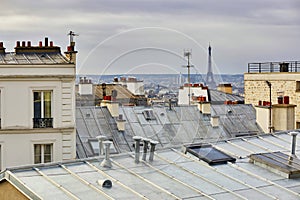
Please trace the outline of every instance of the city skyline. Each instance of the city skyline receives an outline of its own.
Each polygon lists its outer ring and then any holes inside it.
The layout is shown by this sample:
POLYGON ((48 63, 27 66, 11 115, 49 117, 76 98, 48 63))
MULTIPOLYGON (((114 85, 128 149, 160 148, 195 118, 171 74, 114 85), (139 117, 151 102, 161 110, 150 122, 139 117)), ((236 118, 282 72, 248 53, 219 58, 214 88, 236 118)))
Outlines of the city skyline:
POLYGON ((76 48, 79 52, 77 62, 77 74, 116 74, 149 73, 186 73, 186 69, 181 66, 187 63, 183 56, 183 50, 192 50, 192 63, 195 67, 191 69, 192 73, 207 74, 207 50, 209 42, 212 46, 213 74, 241 74, 247 71, 247 62, 298 60, 298 52, 297 48, 300 43, 299 33, 300 29, 300 16, 298 12, 300 5, 296 0, 280 1, 241 1, 233 0, 224 2, 210 1, 142 1, 129 0, 108 2, 110 1, 66 1, 62 2, 54 1, 39 1, 41 2, 12 0, 1 2, 2 12, 0 16, 0 37, 8 51, 14 51, 15 41, 31 40, 34 46, 46 36, 65 51, 68 44, 67 33, 71 30, 80 35, 75 38, 76 48))

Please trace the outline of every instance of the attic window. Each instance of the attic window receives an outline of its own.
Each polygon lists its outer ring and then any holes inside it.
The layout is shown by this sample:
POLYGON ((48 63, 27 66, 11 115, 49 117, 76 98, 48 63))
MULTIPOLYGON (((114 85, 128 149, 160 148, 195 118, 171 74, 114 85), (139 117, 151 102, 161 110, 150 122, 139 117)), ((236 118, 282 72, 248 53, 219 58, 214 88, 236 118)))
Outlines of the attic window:
POLYGON ((299 159, 294 157, 292 158, 288 155, 281 152, 273 152, 269 153, 262 153, 254 154, 250 155, 250 162, 252 162, 256 165, 260 166, 271 171, 287 178, 296 178, 300 177, 300 168, 299 170, 300 161, 299 159))
POLYGON ((228 162, 235 162, 236 160, 236 159, 215 148, 212 145, 208 144, 194 144, 186 147, 186 151, 197 157, 201 160, 205 161, 206 162, 210 165, 225 164, 228 162))
POLYGON ((154 110, 148 109, 146 110, 145 110, 142 112, 146 120, 156 120, 156 118, 153 111, 154 110))

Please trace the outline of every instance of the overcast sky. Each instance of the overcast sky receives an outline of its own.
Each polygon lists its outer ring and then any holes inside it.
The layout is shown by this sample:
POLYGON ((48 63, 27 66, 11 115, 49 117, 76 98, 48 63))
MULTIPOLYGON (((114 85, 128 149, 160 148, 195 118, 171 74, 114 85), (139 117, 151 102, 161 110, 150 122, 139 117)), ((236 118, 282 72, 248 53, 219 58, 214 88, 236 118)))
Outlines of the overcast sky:
POLYGON ((182 66, 187 62, 182 58, 184 49, 192 51, 192 62, 194 66, 191 73, 207 73, 207 48, 210 42, 213 51, 214 73, 234 74, 247 72, 247 62, 279 61, 288 60, 299 60, 300 34, 300 0, 196 0, 104 0, 41 0, 37 1, 9 0, 0 0, 0 41, 3 41, 7 51, 12 51, 17 40, 31 40, 34 46, 46 36, 57 45, 61 46, 64 52, 68 43, 67 33, 72 30, 80 35, 75 39, 78 52, 77 73, 82 74, 115 74, 138 73, 172 73, 187 72, 182 66))

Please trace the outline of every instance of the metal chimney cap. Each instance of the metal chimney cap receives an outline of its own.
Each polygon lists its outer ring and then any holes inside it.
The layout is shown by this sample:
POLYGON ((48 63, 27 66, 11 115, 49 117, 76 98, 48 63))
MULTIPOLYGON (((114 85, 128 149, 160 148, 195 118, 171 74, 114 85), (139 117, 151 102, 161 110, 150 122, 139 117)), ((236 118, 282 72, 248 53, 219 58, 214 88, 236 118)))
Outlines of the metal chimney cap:
POLYGON ((156 145, 160 143, 158 141, 150 140, 150 143, 156 145))
POLYGON ((143 139, 141 136, 135 136, 132 138, 136 141, 139 141, 143 139))
POLYGON ((143 138, 142 140, 146 142, 150 142, 152 140, 148 138, 143 138))
POLYGON ((113 144, 113 142, 108 140, 109 141, 104 141, 103 144, 108 145, 113 144))
POLYGON ((107 138, 105 135, 100 135, 95 137, 99 140, 103 140, 107 138))
POLYGON ((298 132, 290 132, 288 133, 292 136, 297 136, 298 134, 298 132))

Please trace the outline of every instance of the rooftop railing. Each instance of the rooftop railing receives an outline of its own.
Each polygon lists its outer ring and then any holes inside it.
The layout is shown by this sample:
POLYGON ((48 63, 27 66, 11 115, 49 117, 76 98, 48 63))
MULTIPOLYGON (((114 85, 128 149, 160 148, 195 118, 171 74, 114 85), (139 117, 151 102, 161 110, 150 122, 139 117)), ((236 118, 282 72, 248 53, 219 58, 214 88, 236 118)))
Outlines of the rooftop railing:
POLYGON ((254 73, 273 72, 300 72, 300 61, 285 61, 283 62, 272 62, 254 63, 248 63, 248 73, 254 73))

